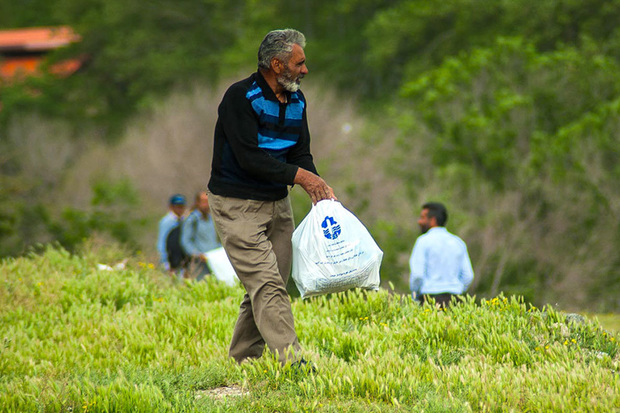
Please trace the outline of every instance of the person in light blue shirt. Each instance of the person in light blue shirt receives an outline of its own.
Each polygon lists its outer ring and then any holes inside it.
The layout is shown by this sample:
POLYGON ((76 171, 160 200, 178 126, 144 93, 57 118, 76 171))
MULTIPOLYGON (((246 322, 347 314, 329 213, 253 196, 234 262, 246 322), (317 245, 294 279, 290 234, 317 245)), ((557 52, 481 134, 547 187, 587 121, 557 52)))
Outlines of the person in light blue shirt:
POLYGON ((181 223, 186 209, 186 201, 184 196, 180 194, 174 194, 169 201, 169 211, 159 222, 158 229, 157 246, 157 250, 159 254, 159 264, 167 271, 175 272, 180 269, 170 264, 170 258, 168 255, 167 240, 169 233, 181 223))
POLYGON ((435 202, 430 202, 423 205, 418 221, 422 234, 416 241, 410 259, 410 288, 415 299, 422 302, 428 301, 432 297, 438 305, 449 306, 453 295, 464 294, 474 278, 474 273, 465 242, 457 236, 448 232, 445 227, 448 217, 447 210, 443 204, 435 202))
POLYGON ((214 224, 209 212, 209 202, 207 193, 203 191, 196 194, 195 203, 191 212, 183 222, 181 233, 181 245, 188 256, 192 257, 189 270, 191 277, 196 277, 196 281, 200 281, 211 272, 207 264, 206 252, 220 247, 221 245, 218 240, 214 224))

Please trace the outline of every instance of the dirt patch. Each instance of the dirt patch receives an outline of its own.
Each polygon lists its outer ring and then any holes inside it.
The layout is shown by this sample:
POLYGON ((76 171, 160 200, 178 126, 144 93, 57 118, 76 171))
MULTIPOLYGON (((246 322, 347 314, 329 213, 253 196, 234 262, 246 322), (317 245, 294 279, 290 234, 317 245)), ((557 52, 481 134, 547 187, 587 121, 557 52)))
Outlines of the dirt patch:
POLYGON ((230 386, 225 386, 207 390, 197 391, 195 398, 199 399, 203 397, 208 397, 215 400, 219 400, 225 397, 232 396, 244 396, 249 395, 249 391, 237 385, 230 386))

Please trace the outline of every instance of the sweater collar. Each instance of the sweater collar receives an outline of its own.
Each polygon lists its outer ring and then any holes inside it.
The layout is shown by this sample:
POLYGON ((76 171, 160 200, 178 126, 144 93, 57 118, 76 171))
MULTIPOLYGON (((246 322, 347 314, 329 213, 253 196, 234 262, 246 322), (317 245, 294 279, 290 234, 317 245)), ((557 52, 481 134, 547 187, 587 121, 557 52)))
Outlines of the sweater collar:
MULTIPOLYGON (((269 85, 260 72, 261 71, 254 72, 254 78, 258 85, 262 89, 263 97, 268 100, 276 101, 276 102, 280 103, 276 96, 274 92, 269 85)), ((287 95, 287 102, 291 102, 291 92, 285 91, 287 95)))

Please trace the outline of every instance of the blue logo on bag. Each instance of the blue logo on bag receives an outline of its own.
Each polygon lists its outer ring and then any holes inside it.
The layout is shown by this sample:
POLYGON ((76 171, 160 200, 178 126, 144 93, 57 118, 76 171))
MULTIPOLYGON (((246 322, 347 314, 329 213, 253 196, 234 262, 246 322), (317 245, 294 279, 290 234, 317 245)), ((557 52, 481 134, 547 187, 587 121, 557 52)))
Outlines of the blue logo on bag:
POLYGON ((326 216, 321 225, 323 229, 324 236, 328 239, 335 240, 341 233, 341 226, 335 221, 333 217, 326 216))

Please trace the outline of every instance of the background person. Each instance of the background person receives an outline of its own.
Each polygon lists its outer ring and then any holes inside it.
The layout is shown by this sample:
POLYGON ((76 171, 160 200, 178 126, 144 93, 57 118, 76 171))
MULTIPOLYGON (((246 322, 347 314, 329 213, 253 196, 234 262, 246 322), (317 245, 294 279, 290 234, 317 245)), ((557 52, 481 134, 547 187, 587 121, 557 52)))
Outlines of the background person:
POLYGON ((263 40, 258 50, 258 71, 249 77, 234 84, 227 90, 218 108, 218 120, 216 124, 211 178, 208 185, 213 215, 217 229, 229 259, 246 291, 233 333, 229 353, 239 363, 247 359, 260 357, 266 343, 282 364, 287 361, 289 354, 300 348, 286 286, 291 270, 292 251, 291 236, 294 229, 294 222, 288 194, 288 185, 299 184, 309 195, 314 203, 324 199, 335 198, 333 191, 317 174, 310 150, 310 138, 306 116, 306 100, 299 88, 301 80, 308 72, 304 51, 305 39, 304 34, 292 29, 270 31, 263 40))
POLYGON ((463 294, 472 282, 474 275, 472 266, 465 242, 455 235, 448 232, 444 226, 448 218, 447 210, 442 203, 430 202, 423 205, 418 221, 422 234, 416 241, 410 259, 410 288, 415 298, 421 301, 425 301, 430 297, 434 298, 436 303, 448 307, 453 295, 463 294))
POLYGON ((189 276, 196 279, 196 281, 200 281, 211 272, 207 264, 206 252, 221 246, 217 237, 213 221, 209 213, 210 209, 208 195, 203 191, 196 194, 194 205, 190 213, 183 222, 183 226, 181 232, 181 245, 185 252, 190 258, 190 263, 188 268, 189 276))
MULTIPOLYGON (((159 221, 157 243, 157 248, 159 255, 159 263, 165 270, 178 273, 182 272, 183 262, 177 258, 175 253, 169 254, 168 237, 171 231, 181 224, 186 208, 186 201, 184 196, 180 194, 174 194, 169 200, 169 212, 159 221)), ((182 254, 181 249, 177 253, 182 254)))

